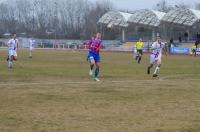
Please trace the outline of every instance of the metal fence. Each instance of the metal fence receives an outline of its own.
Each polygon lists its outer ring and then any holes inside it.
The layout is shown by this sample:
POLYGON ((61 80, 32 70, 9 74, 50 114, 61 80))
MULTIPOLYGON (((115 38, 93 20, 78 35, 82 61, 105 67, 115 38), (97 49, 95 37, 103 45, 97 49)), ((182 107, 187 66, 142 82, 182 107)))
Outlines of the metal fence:
MULTIPOLYGON (((42 39, 33 39, 35 40, 35 44, 34 46, 35 48, 58 49, 87 49, 87 44, 89 40, 60 40, 42 39)), ((124 46, 128 43, 132 43, 131 42, 123 43, 119 41, 115 40, 104 40, 102 41, 103 45, 103 48, 107 50, 116 51, 132 51, 134 50, 134 46, 135 40, 132 45, 124 46)), ((29 46, 29 42, 30 38, 18 38, 19 42, 19 47, 22 48, 28 48, 29 46)), ((7 45, 8 39, 0 39, 0 47, 7 47, 7 45)), ((146 41, 144 51, 148 51, 150 47, 153 42, 151 41, 146 41)), ((182 47, 187 47, 185 46, 192 47, 187 45, 191 45, 191 43, 186 43, 188 44, 182 44, 182 47)), ((181 45, 178 45, 178 47, 181 47, 181 45)))

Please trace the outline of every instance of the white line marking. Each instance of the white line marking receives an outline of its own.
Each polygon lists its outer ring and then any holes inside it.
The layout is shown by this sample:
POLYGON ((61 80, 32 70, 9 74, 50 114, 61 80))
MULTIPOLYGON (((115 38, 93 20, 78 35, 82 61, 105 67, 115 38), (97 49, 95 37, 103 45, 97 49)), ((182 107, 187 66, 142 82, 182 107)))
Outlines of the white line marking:
POLYGON ((98 83, 100 84, 105 83, 103 84, 108 83, 106 84, 115 83, 133 83, 138 82, 140 83, 147 82, 164 81, 174 81, 182 79, 187 80, 194 81, 199 81, 200 79, 200 78, 198 79, 190 79, 186 78, 184 79, 184 78, 169 80, 170 78, 179 77, 183 77, 187 75, 173 75, 175 76, 171 75, 173 76, 158 77, 160 78, 157 80, 151 80, 153 79, 145 80, 117 80, 119 81, 115 80, 110 80, 112 81, 104 80, 99 82, 91 81, 93 80, 89 81, 78 81, 80 82, 74 81, 58 82, 37 82, 33 83, 29 82, 31 83, 22 82, 10 83, 11 82, 4 83, 0 83, 0 86, 19 86, 36 85, 59 85, 76 84, 98 84, 98 83))
POLYGON ((75 84, 98 84, 98 83, 100 84, 105 83, 103 84, 108 83, 106 84, 113 83, 125 83, 140 82, 150 82, 153 80, 122 80, 120 81, 102 81, 98 82, 92 81, 84 81, 86 82, 82 81, 78 82, 74 81, 75 82, 71 81, 73 82, 49 82, 41 83, 43 82, 29 83, 24 83, 23 82, 21 83, 22 82, 17 83, 19 82, 15 83, 0 83, 0 86, 19 86, 34 85, 60 85, 75 84))

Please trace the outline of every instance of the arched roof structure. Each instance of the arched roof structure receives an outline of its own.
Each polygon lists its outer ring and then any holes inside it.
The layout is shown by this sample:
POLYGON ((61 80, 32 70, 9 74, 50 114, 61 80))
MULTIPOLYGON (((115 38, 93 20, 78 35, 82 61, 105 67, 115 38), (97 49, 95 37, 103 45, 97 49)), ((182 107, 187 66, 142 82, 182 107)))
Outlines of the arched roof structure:
POLYGON ((142 10, 138 10, 133 12, 132 16, 129 18, 128 23, 131 23, 140 25, 154 27, 158 27, 161 23, 161 21, 165 14, 164 12, 155 11, 155 10, 144 9, 142 10))
POLYGON ((115 26, 122 27, 128 27, 128 23, 127 22, 130 17, 132 14, 118 11, 111 11, 105 14, 99 19, 98 23, 103 24, 107 26, 107 28, 111 28, 115 26))
POLYGON ((162 20, 163 22, 173 24, 185 26, 189 26, 189 27, 193 26, 197 23, 200 22, 200 11, 192 9, 184 9, 178 8, 170 11, 166 14, 165 15, 162 20))

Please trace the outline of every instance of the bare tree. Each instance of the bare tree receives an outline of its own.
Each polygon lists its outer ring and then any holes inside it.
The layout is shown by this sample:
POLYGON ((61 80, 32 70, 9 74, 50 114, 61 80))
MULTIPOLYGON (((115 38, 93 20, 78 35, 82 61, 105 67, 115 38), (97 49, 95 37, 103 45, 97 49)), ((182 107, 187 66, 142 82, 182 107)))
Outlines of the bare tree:
POLYGON ((196 3, 195 5, 195 9, 200 10, 200 3, 196 3))
POLYGON ((180 3, 174 6, 177 8, 181 8, 183 9, 187 8, 191 8, 191 6, 183 2, 181 3, 180 3))
POLYGON ((171 10, 172 9, 174 8, 168 4, 166 0, 161 0, 160 2, 156 4, 155 9, 162 12, 167 12, 171 10))
POLYGON ((20 33, 25 32, 28 34, 32 34, 40 37, 45 36, 47 31, 56 32, 58 35, 63 36, 70 38, 82 38, 80 37, 89 38, 96 30, 98 20, 102 15, 113 7, 112 3, 106 2, 91 2, 87 0, 6 0, 0 4, 0 28, 2 33, 7 32, 16 32, 20 33))

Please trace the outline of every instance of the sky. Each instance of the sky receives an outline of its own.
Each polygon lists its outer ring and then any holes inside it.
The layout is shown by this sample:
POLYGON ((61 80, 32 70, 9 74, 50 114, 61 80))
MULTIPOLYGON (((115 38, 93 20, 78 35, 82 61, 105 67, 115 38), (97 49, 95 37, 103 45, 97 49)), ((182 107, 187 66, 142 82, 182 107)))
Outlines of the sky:
MULTIPOLYGON (((107 0, 110 1, 115 5, 116 8, 117 6, 117 9, 129 10, 142 9, 147 9, 145 8, 151 9, 159 2, 162 0, 107 0)), ((175 5, 180 3, 184 3, 191 6, 192 7, 194 7, 195 3, 200 3, 200 0, 166 0, 168 4, 169 3, 171 5, 175 5)), ((89 0, 92 1, 103 1, 101 0, 89 0)))
MULTIPOLYGON (((144 9, 149 8, 147 9, 152 9, 157 3, 161 1, 162 0, 89 0, 94 2, 97 1, 111 1, 117 9, 129 10, 144 9)), ((200 3, 200 0, 166 0, 168 4, 173 5, 179 4, 180 3, 184 3, 190 6, 191 7, 195 7, 195 3, 200 3)), ((6 0, 0 0, 0 2, 1 2, 6 0)))

